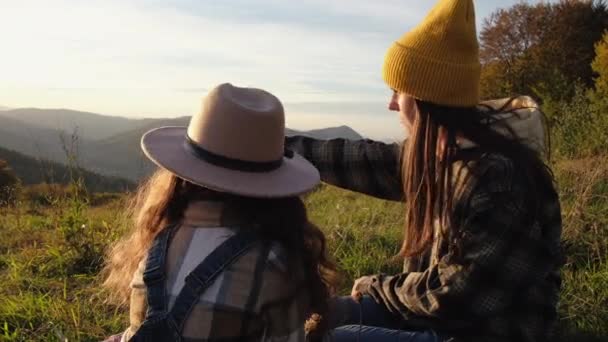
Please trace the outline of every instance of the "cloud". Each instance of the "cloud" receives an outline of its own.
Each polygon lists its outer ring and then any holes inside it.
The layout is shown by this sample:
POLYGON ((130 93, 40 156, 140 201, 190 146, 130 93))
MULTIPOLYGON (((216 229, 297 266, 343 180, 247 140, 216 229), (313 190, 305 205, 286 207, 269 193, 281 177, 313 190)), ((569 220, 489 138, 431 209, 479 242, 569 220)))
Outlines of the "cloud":
POLYGON ((204 94, 208 92, 209 90, 209 88, 174 88, 173 90, 178 92, 191 93, 204 94))
MULTIPOLYGON (((379 88, 383 88, 378 73, 386 42, 375 39, 374 34, 355 34, 332 30, 322 26, 292 25, 286 20, 276 20, 272 17, 240 22, 215 16, 214 11, 206 14, 202 9, 209 8, 211 2, 203 2, 198 12, 188 12, 181 8, 156 5, 141 2, 93 1, 85 3, 67 0, 57 0, 52 3, 24 0, 12 3, 0 13, 0 30, 4 47, 0 73, 4 76, 0 87, 83 89, 103 89, 164 90, 168 92, 204 88, 226 81, 267 88, 288 100, 320 100, 327 97, 323 87, 312 89, 319 84, 328 84, 337 80, 343 84, 374 84, 379 88)), ((309 11, 322 9, 321 2, 309 1, 304 6, 309 11)), ((329 18, 340 15, 330 0, 327 10, 329 18)), ((350 96, 350 90, 345 88, 344 97, 350 96)), ((274 16, 280 16, 281 12, 275 9, 274 16)), ((267 0, 262 3, 280 3, 267 0)))
POLYGON ((259 22, 289 24, 290 26, 319 27, 336 32, 378 32, 388 28, 404 29, 404 23, 412 24, 418 20, 421 13, 424 13, 431 3, 396 0, 372 1, 368 0, 305 0, 295 1, 273 0, 258 0, 254 2, 249 0, 209 1, 178 0, 169 2, 155 2, 155 6, 165 6, 174 8, 189 14, 206 17, 211 15, 216 18, 241 23, 259 22))

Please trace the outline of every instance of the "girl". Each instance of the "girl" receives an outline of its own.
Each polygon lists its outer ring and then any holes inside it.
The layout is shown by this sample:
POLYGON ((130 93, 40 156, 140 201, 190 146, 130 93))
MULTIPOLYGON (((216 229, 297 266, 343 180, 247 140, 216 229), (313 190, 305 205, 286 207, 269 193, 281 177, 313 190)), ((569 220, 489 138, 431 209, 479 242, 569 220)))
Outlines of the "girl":
POLYGON ((480 71, 473 4, 472 0, 440 0, 423 23, 404 36, 389 49, 384 62, 383 78, 393 92, 388 109, 398 112, 408 136, 402 147, 370 141, 321 141, 300 137, 288 138, 288 146, 303 155, 319 168, 323 180, 338 186, 387 199, 406 200, 404 239, 398 255, 404 259, 404 272, 395 275, 375 274, 355 280, 350 297, 336 299, 332 325, 337 327, 332 334, 336 341, 507 341, 530 342, 547 340, 556 321, 562 259, 560 249, 561 224, 560 207, 551 172, 543 161, 544 139, 542 116, 531 99, 525 97, 479 104, 479 77, 480 71))
MULTIPOLYGON (((109 255, 105 285, 121 299, 130 298, 130 326, 122 335, 122 341, 225 340, 303 341, 304 337, 304 322, 313 313, 324 315, 328 308, 327 301, 331 292, 334 269, 325 253, 325 240, 322 232, 308 221, 304 204, 297 196, 314 188, 319 181, 318 171, 303 158, 284 149, 284 120, 283 107, 277 98, 263 90, 234 87, 228 83, 214 88, 205 99, 201 112, 193 117, 188 127, 164 127, 147 132, 142 139, 142 148, 148 158, 161 167, 140 189, 135 200, 133 232, 114 246, 109 255)), ((316 334, 322 334, 324 327, 321 323, 316 334)))

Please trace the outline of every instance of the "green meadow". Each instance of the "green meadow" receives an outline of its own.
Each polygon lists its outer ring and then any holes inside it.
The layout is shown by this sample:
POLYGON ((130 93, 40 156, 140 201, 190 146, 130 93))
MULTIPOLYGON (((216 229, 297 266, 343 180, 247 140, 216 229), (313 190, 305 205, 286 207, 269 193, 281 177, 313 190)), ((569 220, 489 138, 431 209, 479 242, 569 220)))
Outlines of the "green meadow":
MULTIPOLYGON (((127 307, 117 307, 106 303, 99 274, 105 249, 127 229, 129 224, 123 212, 128 194, 91 194, 75 191, 60 191, 47 187, 34 187, 12 205, 0 208, 0 341, 96 341, 124 329, 128 321, 127 307)), ((557 163, 554 167, 562 196, 564 227, 564 245, 568 258, 563 274, 564 281, 560 309, 560 334, 562 341, 607 341, 608 335, 608 158, 598 157, 557 163)), ((388 261, 396 253, 401 240, 402 204, 383 201, 324 185, 306 198, 311 219, 325 231, 331 253, 339 265, 342 273, 342 291, 347 294, 352 280, 361 275, 379 272, 399 272, 401 264, 388 261)))

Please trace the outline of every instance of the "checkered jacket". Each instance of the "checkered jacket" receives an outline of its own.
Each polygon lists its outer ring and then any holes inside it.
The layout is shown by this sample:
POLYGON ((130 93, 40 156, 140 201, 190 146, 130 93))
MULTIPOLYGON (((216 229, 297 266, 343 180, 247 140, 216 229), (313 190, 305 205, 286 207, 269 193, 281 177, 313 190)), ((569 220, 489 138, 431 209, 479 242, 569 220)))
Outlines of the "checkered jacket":
MULTIPOLYGON (((548 340, 557 317, 556 309, 561 281, 559 272, 562 262, 560 243, 561 231, 561 217, 558 197, 553 187, 544 190, 540 209, 531 214, 528 200, 527 185, 531 180, 524 176, 521 169, 506 157, 471 150, 463 152, 477 156, 470 161, 454 163, 454 180, 457 197, 451 219, 453 225, 458 225, 459 235, 441 233, 438 226, 432 247, 420 257, 406 259, 402 273, 393 275, 381 274, 369 275, 361 284, 359 290, 372 296, 394 313, 403 317, 404 329, 431 329, 463 341, 500 341, 535 342, 548 340)), ((381 198, 395 200, 403 199, 399 170, 400 148, 397 144, 385 144, 368 140, 352 141, 341 139, 320 141, 304 137, 291 137, 286 140, 287 147, 302 155, 318 168, 324 181, 337 186, 381 198)))

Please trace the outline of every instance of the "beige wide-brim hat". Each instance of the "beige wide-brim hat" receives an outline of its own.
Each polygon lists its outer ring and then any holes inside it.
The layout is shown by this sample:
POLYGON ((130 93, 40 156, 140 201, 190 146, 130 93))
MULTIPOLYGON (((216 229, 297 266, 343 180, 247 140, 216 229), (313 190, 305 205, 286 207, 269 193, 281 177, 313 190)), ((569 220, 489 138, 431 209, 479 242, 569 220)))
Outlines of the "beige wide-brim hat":
POLYGON ((188 127, 163 127, 151 130, 143 135, 141 145, 146 156, 157 165, 188 181, 212 190, 250 197, 273 198, 297 196, 313 189, 320 181, 319 171, 300 155, 284 149, 284 135, 285 123, 283 106, 275 96, 261 89, 236 87, 229 84, 222 84, 211 90, 204 100, 201 111, 192 117, 188 127))

